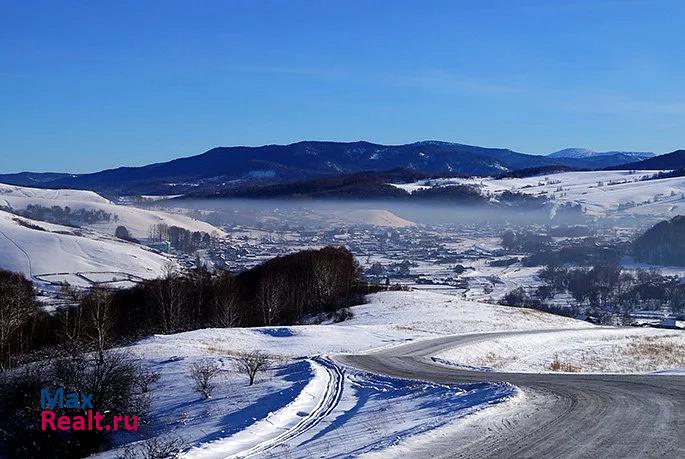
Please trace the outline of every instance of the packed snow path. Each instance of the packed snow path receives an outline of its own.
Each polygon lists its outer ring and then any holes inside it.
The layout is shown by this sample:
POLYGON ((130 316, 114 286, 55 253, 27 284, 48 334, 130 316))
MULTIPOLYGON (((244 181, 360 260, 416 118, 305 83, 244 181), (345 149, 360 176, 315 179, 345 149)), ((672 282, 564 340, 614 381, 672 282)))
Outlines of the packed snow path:
POLYGON ((344 373, 341 367, 329 360, 321 357, 317 357, 312 360, 320 365, 327 372, 327 379, 326 388, 321 398, 313 410, 303 417, 301 421, 294 426, 275 438, 266 441, 246 451, 241 452, 236 456, 243 457, 249 457, 268 452, 280 445, 293 440, 316 426, 323 419, 330 414, 338 404, 342 396, 343 390, 343 383, 344 373))
POLYGON ((322 357, 316 357, 311 360, 315 373, 314 378, 292 404, 276 413, 271 417, 233 436, 191 449, 184 457, 191 458, 215 458, 236 457, 245 458, 264 454, 283 444, 290 442, 312 429, 323 419, 330 414, 340 401, 343 392, 344 372, 342 368, 330 360, 322 357), (301 419, 293 425, 292 419, 301 419), (313 408, 306 409, 313 403, 313 408))
POLYGON ((337 356, 336 360, 363 370, 403 378, 415 378, 438 383, 506 381, 520 387, 527 401, 522 407, 501 411, 495 416, 477 417, 443 439, 434 441, 414 451, 416 457, 592 457, 685 457, 685 376, 639 375, 537 374, 468 371, 435 363, 430 357, 452 348, 503 336, 545 332, 503 332, 441 337, 413 342, 367 354, 337 356))

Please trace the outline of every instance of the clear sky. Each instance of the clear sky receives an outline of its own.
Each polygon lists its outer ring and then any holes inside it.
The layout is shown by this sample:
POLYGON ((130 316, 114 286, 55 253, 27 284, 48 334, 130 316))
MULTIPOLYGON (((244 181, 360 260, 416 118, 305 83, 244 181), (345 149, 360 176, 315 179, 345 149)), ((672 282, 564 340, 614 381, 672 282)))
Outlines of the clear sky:
POLYGON ((502 146, 529 153, 545 153, 569 146, 663 152, 685 147, 685 1, 552 0, 528 1, 399 1, 201 0, 63 1, 0 0, 0 171, 92 171, 120 165, 138 165, 196 154, 215 146, 285 143, 301 140, 366 140, 389 144, 434 139, 488 146, 502 146))

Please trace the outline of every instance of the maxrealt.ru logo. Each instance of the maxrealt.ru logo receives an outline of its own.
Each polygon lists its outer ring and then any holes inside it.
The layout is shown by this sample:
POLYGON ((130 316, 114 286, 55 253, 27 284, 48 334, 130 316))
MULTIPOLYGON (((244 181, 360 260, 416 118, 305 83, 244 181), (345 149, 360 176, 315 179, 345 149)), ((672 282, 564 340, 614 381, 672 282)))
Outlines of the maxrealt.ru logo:
POLYGON ((41 430, 59 430, 63 431, 70 430, 79 431, 90 430, 107 431, 111 430, 116 431, 121 430, 136 431, 138 427, 138 416, 116 415, 111 417, 111 423, 105 423, 105 417, 99 411, 95 411, 93 405, 93 394, 86 394, 75 392, 65 393, 62 387, 51 393, 50 389, 44 388, 40 392, 41 420, 41 430), (78 410, 80 414, 57 414, 54 410, 78 410))

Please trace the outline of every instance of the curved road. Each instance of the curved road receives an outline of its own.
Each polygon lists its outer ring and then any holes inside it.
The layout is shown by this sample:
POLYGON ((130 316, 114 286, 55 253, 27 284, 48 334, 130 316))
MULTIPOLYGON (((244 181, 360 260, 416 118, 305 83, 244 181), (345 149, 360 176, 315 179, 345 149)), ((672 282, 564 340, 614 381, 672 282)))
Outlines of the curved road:
POLYGON ((519 387, 526 398, 522 406, 503 410, 482 418, 477 415, 448 438, 435 440, 416 455, 435 457, 534 457, 564 458, 571 457, 595 458, 659 457, 672 458, 685 457, 685 377, 657 375, 541 374, 507 373, 467 371, 433 363, 430 358, 443 350, 474 342, 517 333, 549 333, 553 331, 492 333, 443 337, 409 343, 363 355, 341 355, 334 358, 342 363, 375 373, 442 383, 506 381, 519 387))

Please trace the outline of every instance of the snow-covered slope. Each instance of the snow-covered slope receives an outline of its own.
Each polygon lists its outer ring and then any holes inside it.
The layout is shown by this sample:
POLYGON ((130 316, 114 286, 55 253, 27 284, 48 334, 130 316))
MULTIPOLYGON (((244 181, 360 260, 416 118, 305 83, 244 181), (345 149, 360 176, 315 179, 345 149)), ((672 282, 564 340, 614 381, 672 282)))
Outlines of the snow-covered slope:
POLYGON ((155 224, 163 223, 180 227, 192 231, 223 234, 222 231, 211 225, 182 215, 118 205, 91 191, 73 190, 56 190, 32 188, 0 184, 0 207, 7 207, 18 210, 24 209, 29 205, 69 207, 70 209, 99 210, 109 214, 113 217, 107 222, 101 222, 87 225, 87 227, 112 236, 117 226, 121 225, 126 226, 132 236, 139 239, 148 237, 149 227, 155 224))
POLYGON ((351 308, 355 317, 339 324, 262 328, 206 329, 165 336, 156 336, 145 342, 161 347, 177 348, 211 349, 224 354, 267 350, 285 357, 311 356, 323 353, 333 354, 338 353, 363 352, 372 349, 401 343, 407 340, 444 335, 481 332, 523 330, 594 328, 590 323, 530 309, 501 306, 466 300, 450 295, 417 290, 384 292, 368 296, 368 303, 351 308))
POLYGON ((87 285, 96 282, 123 282, 137 278, 154 278, 161 274, 168 259, 136 244, 119 241, 112 237, 107 237, 89 230, 81 230, 22 218, 0 210, 0 268, 22 273, 27 277, 43 283, 66 281, 74 285, 87 285))
POLYGON ((565 158, 580 159, 619 155, 629 159, 640 160, 652 157, 655 155, 650 152, 644 152, 614 151, 600 152, 582 148, 566 148, 549 154, 548 157, 555 158, 565 158))
MULTIPOLYGON (((356 353, 441 335, 502 331, 526 330, 499 338, 473 341, 461 348, 440 352, 437 364, 482 366, 544 372, 557 351, 561 360, 584 355, 588 360, 614 346, 610 356, 631 354, 634 346, 649 346, 644 352, 649 352, 656 338, 665 340, 665 345, 683 342, 671 331, 648 329, 614 329, 598 327, 572 319, 523 308, 511 308, 470 301, 447 295, 421 291, 377 293, 368 297, 369 303, 351 308, 355 318, 338 324, 251 328, 208 329, 148 338, 126 349, 138 355, 145 366, 160 373, 161 379, 153 385, 151 423, 141 433, 143 437, 183 438, 183 458, 262 457, 356 457, 378 452, 383 457, 424 457, 416 451, 469 421, 466 417, 478 412, 484 416, 504 410, 513 415, 528 395, 505 383, 465 384, 434 384, 375 375, 341 365, 324 354, 356 353), (211 360, 221 368, 221 381, 210 399, 204 400, 194 393, 189 374, 192 363, 211 360), (271 373, 260 373, 256 384, 248 387, 245 376, 235 371, 235 355, 265 350, 278 362, 271 373)), ((115 449, 99 455, 105 458, 119 457, 127 442, 133 451, 146 447, 139 437, 121 436, 115 438, 115 449)), ((667 366, 635 365, 636 358, 619 358, 610 366, 617 371, 646 371, 667 366)), ((581 371, 594 370, 588 364, 581 371)))
POLYGON ((461 365, 469 367, 486 367, 500 371, 523 372, 540 372, 551 371, 553 362, 557 362, 562 365, 561 371, 608 373, 625 373, 662 371, 685 366, 685 335, 682 331, 648 328, 596 328, 568 331, 564 330, 533 334, 507 335, 485 341, 472 343, 441 352, 437 357, 454 365, 461 365))
POLYGON ((482 191, 496 198, 498 194, 508 190, 535 196, 542 196, 559 203, 579 203, 587 214, 595 216, 606 216, 612 214, 626 214, 645 215, 660 218, 668 218, 685 212, 685 177, 681 177, 652 180, 643 180, 660 171, 592 171, 590 172, 568 172, 534 177, 497 179, 488 177, 463 179, 459 178, 439 179, 394 185, 410 192, 423 188, 456 184, 470 184, 479 187, 482 191))

